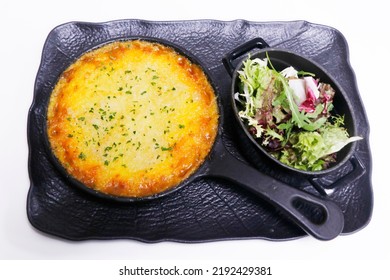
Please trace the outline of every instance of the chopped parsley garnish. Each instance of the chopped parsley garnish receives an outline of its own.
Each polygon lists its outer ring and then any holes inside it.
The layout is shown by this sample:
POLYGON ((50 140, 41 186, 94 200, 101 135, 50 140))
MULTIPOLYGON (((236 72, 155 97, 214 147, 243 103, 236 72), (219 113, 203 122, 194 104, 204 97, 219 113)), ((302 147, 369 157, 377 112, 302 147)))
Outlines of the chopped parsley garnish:
POLYGON ((86 155, 82 152, 81 152, 78 157, 78 158, 82 160, 86 160, 86 155))

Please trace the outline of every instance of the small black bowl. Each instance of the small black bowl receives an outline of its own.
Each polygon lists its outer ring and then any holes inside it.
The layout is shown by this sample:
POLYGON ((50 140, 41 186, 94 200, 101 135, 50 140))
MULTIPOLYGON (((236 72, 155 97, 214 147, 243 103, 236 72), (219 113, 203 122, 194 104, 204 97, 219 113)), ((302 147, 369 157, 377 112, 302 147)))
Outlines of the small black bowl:
POLYGON ((349 161, 354 154, 356 143, 354 142, 349 144, 337 153, 336 162, 326 169, 318 171, 309 171, 297 169, 281 162, 270 154, 262 145, 258 143, 248 130, 247 125, 243 122, 238 114, 241 105, 236 101, 234 96, 238 89, 240 81, 238 71, 242 70, 243 64, 248 57, 242 58, 245 54, 250 53, 251 59, 258 58, 263 59, 268 57, 277 71, 280 71, 290 66, 294 67, 298 71, 304 71, 312 73, 322 82, 330 84, 336 92, 333 102, 334 108, 331 113, 344 116, 345 126, 350 136, 356 134, 356 125, 351 103, 346 94, 337 81, 322 67, 313 61, 309 59, 290 51, 272 48, 261 38, 256 38, 238 47, 225 56, 223 60, 226 69, 232 77, 231 92, 231 102, 235 116, 237 120, 239 128, 238 136, 244 147, 252 146, 252 150, 256 155, 250 155, 248 159, 253 161, 260 156, 264 156, 272 162, 286 170, 296 174, 300 174, 309 177, 316 177, 334 172, 349 161), (234 59, 243 58, 236 66, 233 65, 234 59), (261 49, 255 52, 250 52, 255 49, 261 49))

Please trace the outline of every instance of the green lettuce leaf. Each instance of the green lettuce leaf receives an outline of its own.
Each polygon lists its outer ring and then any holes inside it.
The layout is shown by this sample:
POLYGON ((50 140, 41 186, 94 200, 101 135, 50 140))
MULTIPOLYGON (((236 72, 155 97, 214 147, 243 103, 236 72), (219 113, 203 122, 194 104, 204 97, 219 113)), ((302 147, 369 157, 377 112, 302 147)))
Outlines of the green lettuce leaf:
POLYGON ((300 169, 314 171, 324 169, 323 163, 331 161, 330 156, 339 151, 347 145, 352 142, 362 139, 363 138, 357 136, 349 137, 345 128, 341 127, 336 124, 327 123, 317 131, 303 131, 296 133, 292 133, 291 138, 293 143, 292 148, 281 154, 280 159, 283 163, 293 166, 300 169))

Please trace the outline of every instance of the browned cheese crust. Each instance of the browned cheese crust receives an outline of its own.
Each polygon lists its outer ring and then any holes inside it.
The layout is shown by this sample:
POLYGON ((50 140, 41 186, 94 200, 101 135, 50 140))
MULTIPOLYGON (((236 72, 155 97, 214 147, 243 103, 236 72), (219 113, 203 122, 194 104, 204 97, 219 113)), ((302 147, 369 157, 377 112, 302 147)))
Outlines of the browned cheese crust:
POLYGON ((197 170, 210 152, 218 130, 218 107, 214 91, 201 68, 170 48, 161 44, 138 40, 114 42, 84 54, 62 74, 50 97, 47 116, 47 132, 52 151, 56 157, 69 174, 88 187, 110 195, 130 197, 142 197, 162 192, 179 184, 197 170))

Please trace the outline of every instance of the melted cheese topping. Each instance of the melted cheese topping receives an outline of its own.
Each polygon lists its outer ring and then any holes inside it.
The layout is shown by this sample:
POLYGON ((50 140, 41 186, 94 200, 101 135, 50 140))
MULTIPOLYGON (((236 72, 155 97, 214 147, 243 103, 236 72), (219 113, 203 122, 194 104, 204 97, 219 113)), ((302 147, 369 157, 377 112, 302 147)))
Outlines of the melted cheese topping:
POLYGON ((137 40, 111 43, 83 55, 62 74, 50 97, 47 116, 49 142, 55 155, 68 173, 88 187, 110 195, 133 197, 141 197, 159 193, 177 185, 192 174, 205 160, 214 142, 218 127, 218 109, 214 91, 203 71, 196 65, 170 48, 157 43, 137 40))

